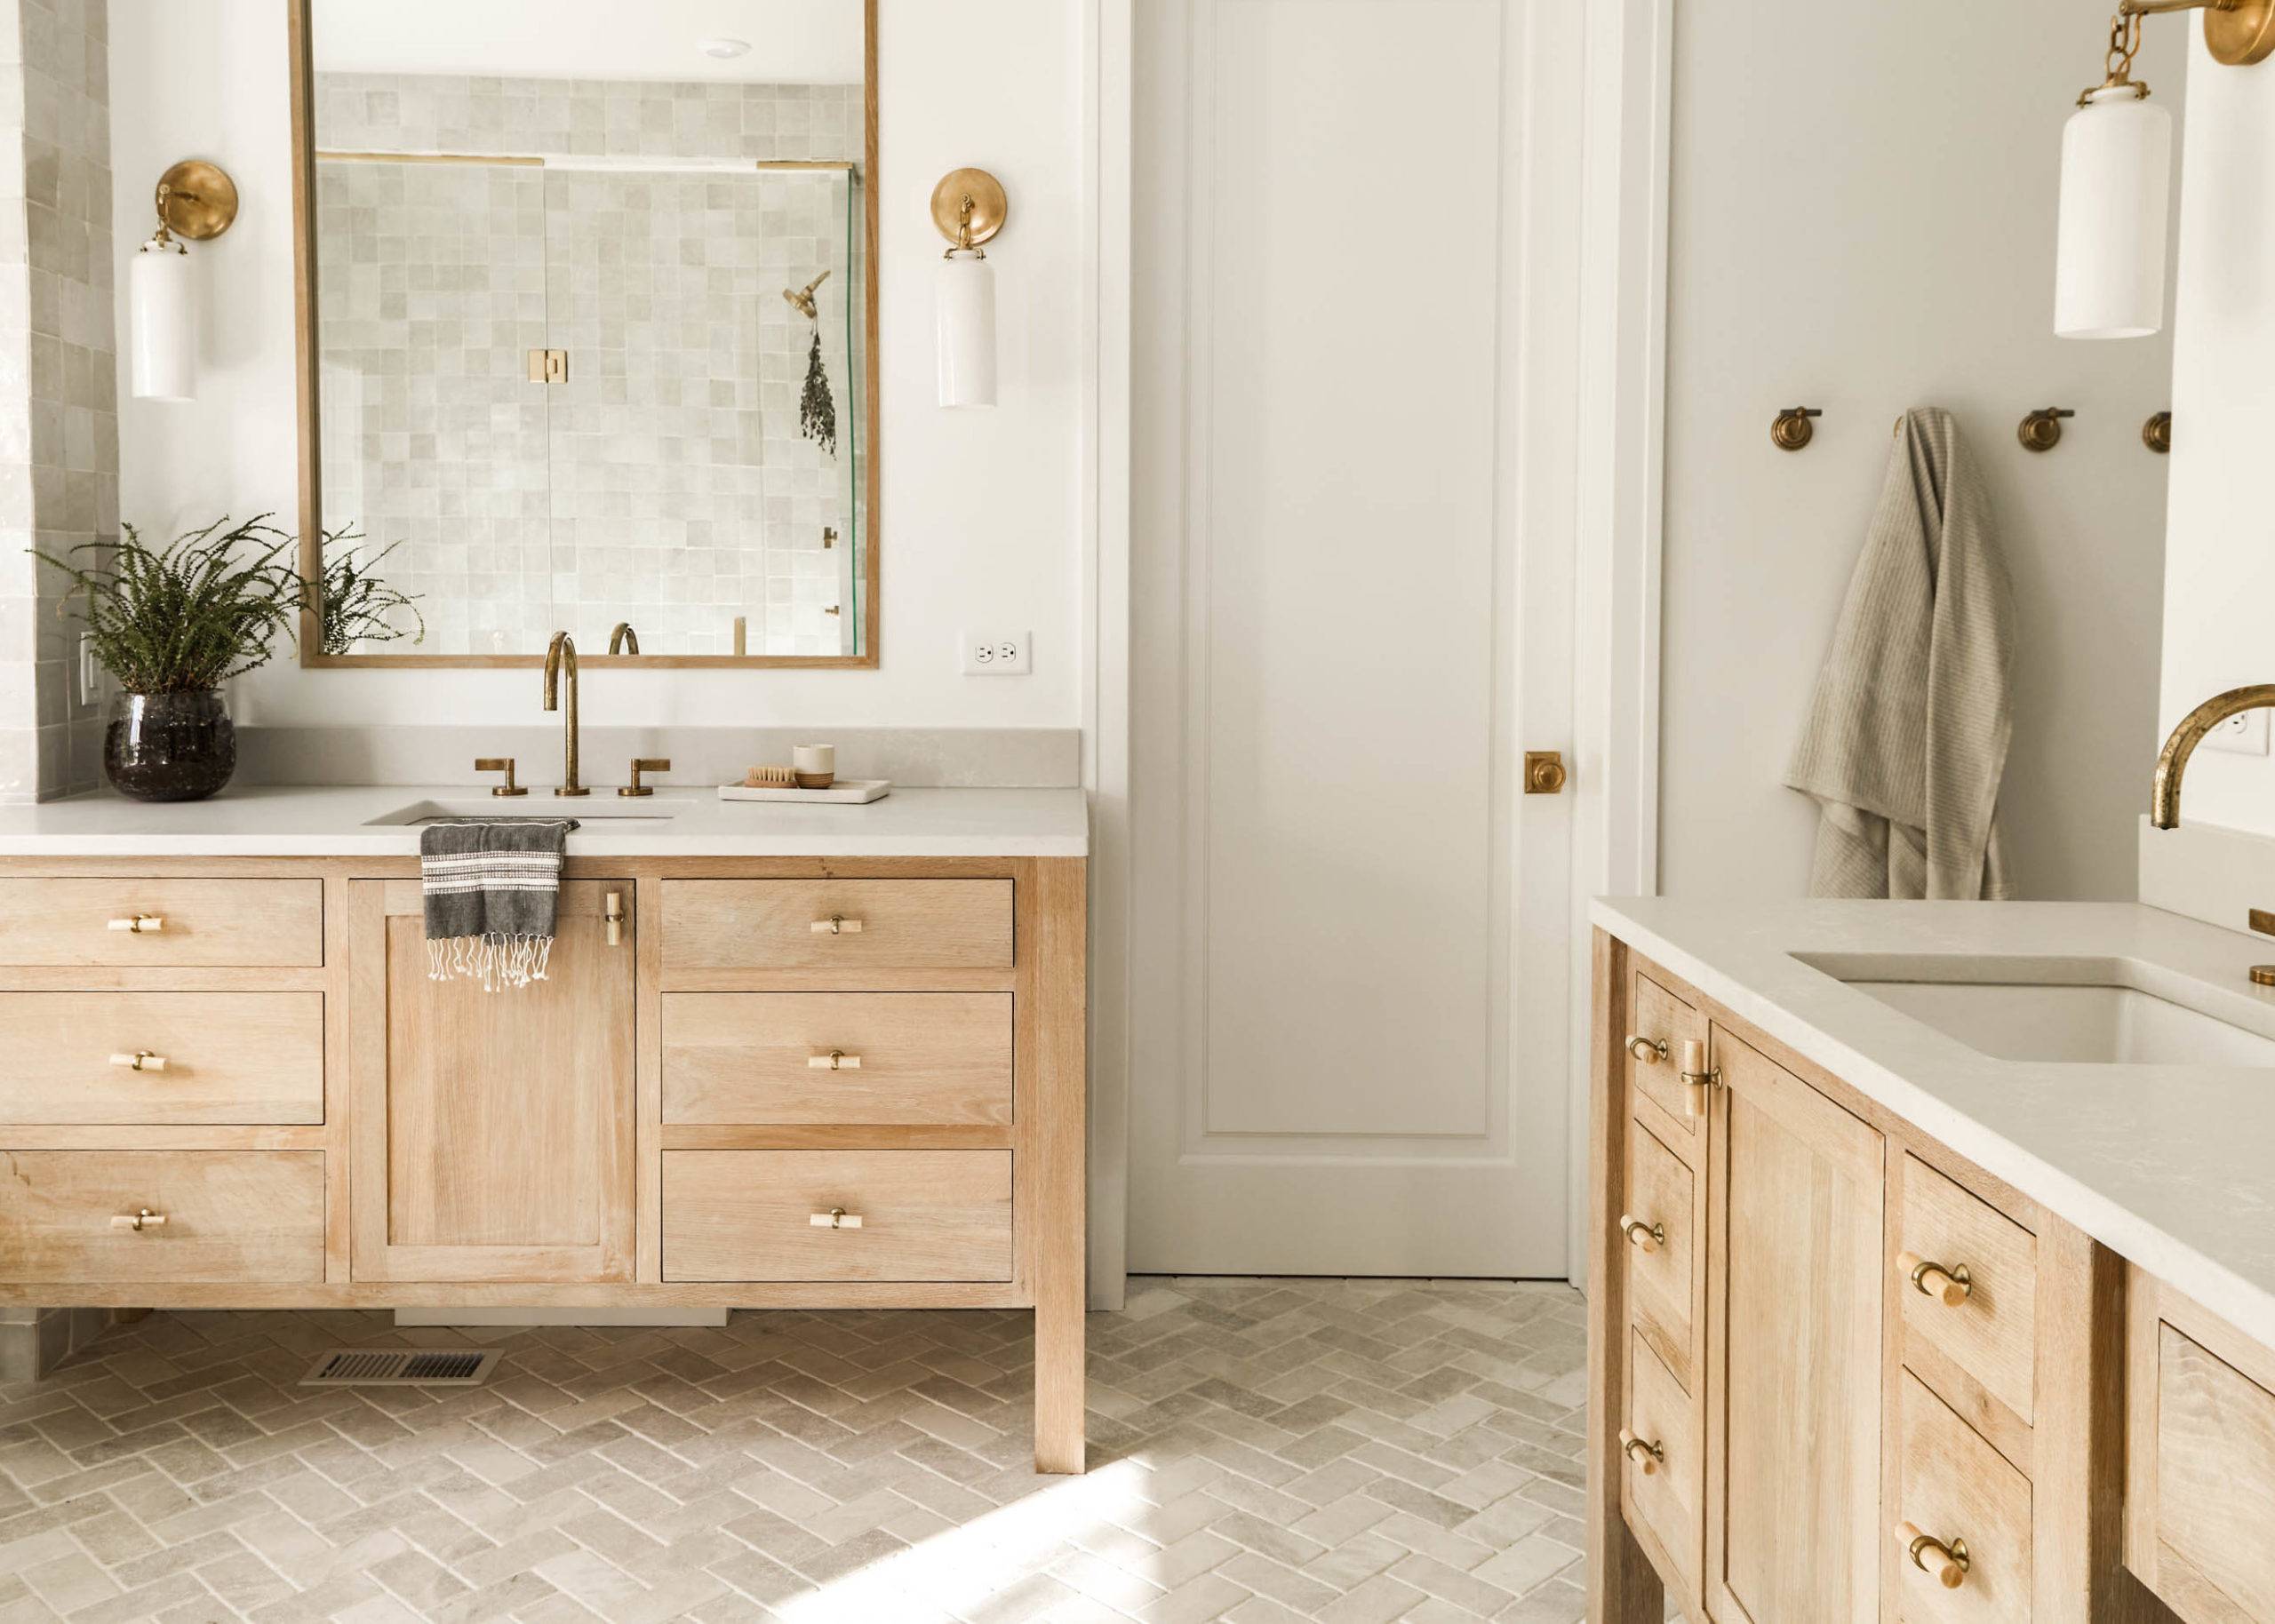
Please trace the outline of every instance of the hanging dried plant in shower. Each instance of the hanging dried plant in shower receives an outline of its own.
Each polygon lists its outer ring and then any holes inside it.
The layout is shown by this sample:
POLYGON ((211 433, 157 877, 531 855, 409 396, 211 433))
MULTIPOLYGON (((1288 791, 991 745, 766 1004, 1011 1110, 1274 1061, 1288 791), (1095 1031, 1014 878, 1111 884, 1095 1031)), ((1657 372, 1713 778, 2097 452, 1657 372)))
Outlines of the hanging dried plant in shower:
POLYGON ((834 458, 838 440, 834 404, 824 365, 818 323, 810 346, 809 364, 801 402, 801 426, 803 436, 818 443, 826 454, 834 458))

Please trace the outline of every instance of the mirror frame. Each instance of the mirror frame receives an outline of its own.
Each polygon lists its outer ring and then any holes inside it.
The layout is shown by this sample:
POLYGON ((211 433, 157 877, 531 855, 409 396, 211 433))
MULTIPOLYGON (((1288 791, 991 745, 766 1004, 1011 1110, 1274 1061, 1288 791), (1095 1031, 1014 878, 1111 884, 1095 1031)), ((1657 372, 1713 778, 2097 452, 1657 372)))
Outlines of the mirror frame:
MULTIPOLYGON (((862 170, 866 268, 864 321, 867 354, 862 411, 867 458, 863 478, 869 529, 863 567, 862 652, 855 655, 579 655, 581 666, 635 668, 772 668, 874 669, 880 665, 880 420, 878 109, 877 45, 878 0, 863 0, 865 100, 862 170)), ((299 565, 303 579, 321 585, 323 519, 318 383, 320 362, 316 316, 315 193, 312 0, 287 0, 292 161, 299 537, 299 565)), ((370 654, 328 655, 320 651, 321 608, 315 601, 302 606, 298 649, 302 668, 541 668, 544 651, 512 655, 370 654)))

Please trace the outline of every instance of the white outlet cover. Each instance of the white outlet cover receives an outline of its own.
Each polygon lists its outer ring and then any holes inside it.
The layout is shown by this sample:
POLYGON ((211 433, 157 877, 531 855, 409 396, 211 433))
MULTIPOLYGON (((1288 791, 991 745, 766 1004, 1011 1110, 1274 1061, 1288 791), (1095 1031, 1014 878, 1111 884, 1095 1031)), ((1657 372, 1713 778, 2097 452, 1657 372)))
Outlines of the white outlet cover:
POLYGON ((1033 671, 1033 655, 1030 634, 1025 631, 973 630, 964 632, 962 640, 962 672, 973 675, 1026 675, 1033 671))
POLYGON ((2203 739, 2204 748, 2246 755, 2265 756, 2270 753, 2270 712, 2263 708, 2255 708, 2234 715, 2212 729, 2203 739))

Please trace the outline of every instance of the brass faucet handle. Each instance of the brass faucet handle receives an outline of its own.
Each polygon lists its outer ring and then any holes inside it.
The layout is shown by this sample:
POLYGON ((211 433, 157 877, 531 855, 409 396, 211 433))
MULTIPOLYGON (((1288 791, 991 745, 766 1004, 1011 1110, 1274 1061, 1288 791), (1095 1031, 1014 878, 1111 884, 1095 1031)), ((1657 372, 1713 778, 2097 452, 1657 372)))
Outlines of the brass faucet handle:
POLYGON ((629 770, 630 783, 616 792, 621 797, 644 797, 653 794, 652 787, 642 782, 643 772, 663 773, 672 769, 672 763, 668 758, 635 758, 631 760, 629 770))
POLYGON ((495 797, 517 797, 528 794, 527 788, 515 784, 515 759, 509 757, 477 758, 473 765, 477 772, 503 772, 503 784, 492 787, 491 793, 495 797))

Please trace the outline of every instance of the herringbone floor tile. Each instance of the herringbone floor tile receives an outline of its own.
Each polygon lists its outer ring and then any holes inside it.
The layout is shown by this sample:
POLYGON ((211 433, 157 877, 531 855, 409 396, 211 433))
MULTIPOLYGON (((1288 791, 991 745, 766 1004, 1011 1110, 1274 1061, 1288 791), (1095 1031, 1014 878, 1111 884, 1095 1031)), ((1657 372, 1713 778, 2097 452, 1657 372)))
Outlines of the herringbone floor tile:
POLYGON ((0 1620, 859 1620, 863 1624, 1015 1624, 1021 1620, 1503 1620, 1561 1624, 1578 1620, 1584 1321, 1580 1298, 1561 1286, 1476 1282, 1137 1279, 1126 1310, 1090 1317, 1090 1473, 1073 1479, 1030 1472, 1030 1316, 1002 1311, 738 1314, 724 1330, 396 1331, 382 1313, 165 1313, 115 1331, 44 1382, 0 1385, 0 1620), (325 1346, 499 1345, 506 1359, 481 1389, 300 1389, 295 1382, 325 1346))

